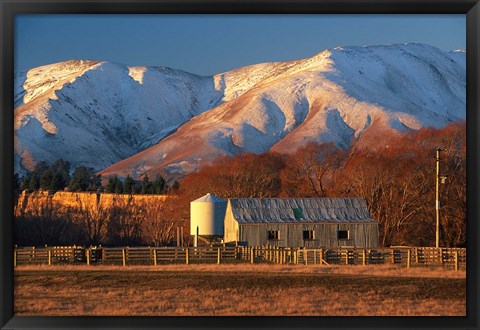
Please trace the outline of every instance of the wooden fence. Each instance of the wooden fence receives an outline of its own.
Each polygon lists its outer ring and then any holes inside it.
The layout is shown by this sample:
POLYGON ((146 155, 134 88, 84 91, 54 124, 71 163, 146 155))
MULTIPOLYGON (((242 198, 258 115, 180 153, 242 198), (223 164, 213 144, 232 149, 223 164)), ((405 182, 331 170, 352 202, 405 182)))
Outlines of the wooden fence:
POLYGON ((14 248, 14 265, 43 264, 49 265, 64 264, 83 264, 92 265, 97 264, 126 266, 131 265, 153 265, 182 263, 186 264, 201 263, 268 263, 314 265, 361 265, 394 264, 405 267, 424 266, 441 266, 457 270, 466 268, 466 249, 462 248, 399 247, 369 249, 365 248, 336 247, 330 248, 285 248, 269 246, 258 247, 238 246, 182 247, 108 247, 88 248, 73 246, 65 246, 61 247, 45 247, 41 248, 29 247, 14 248))

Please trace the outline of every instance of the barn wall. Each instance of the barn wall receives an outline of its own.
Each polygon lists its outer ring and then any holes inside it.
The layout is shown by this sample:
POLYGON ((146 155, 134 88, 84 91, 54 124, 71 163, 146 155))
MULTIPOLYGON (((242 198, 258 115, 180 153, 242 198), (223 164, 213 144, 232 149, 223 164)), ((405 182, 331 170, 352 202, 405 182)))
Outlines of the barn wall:
POLYGON ((227 207, 225 214, 224 227, 224 242, 229 242, 238 241, 238 235, 239 227, 238 222, 234 219, 230 202, 228 202, 227 207))
POLYGON ((239 224, 240 241, 247 242, 249 246, 262 246, 267 245, 285 247, 317 247, 322 246, 326 247, 339 246, 379 247, 378 228, 378 224, 374 223, 339 223, 315 224, 311 223, 297 224, 277 224, 239 224), (267 230, 279 230, 280 238, 277 240, 267 240, 267 230), (349 240, 337 240, 337 230, 349 230, 349 240), (314 230, 314 240, 303 240, 303 230, 314 230))

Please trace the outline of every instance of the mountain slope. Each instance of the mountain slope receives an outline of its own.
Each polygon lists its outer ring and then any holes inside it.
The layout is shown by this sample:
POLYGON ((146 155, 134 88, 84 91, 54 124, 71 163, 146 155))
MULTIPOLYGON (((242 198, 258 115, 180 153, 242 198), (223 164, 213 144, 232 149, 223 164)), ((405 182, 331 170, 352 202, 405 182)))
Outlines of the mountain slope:
POLYGON ((345 149, 353 146, 374 148, 382 145, 382 137, 407 130, 415 130, 425 126, 441 127, 451 122, 465 119, 465 66, 459 53, 447 53, 430 46, 416 44, 383 46, 337 48, 325 51, 307 59, 282 63, 262 64, 261 72, 267 72, 249 86, 248 90, 236 97, 226 97, 224 103, 195 117, 159 143, 129 158, 110 166, 101 172, 105 176, 113 174, 141 176, 145 174, 152 176, 158 173, 183 174, 193 171, 222 155, 230 155, 248 151, 258 153, 270 150, 281 152, 292 152, 309 141, 332 142, 345 149))
POLYGON ((82 165, 92 166, 106 176, 114 174, 153 177, 158 173, 181 175, 195 170, 222 155, 231 155, 241 152, 261 153, 269 150, 288 153, 310 141, 332 142, 341 147, 375 148, 382 145, 386 136, 426 126, 441 127, 451 122, 465 119, 465 51, 445 52, 430 46, 418 44, 358 47, 339 47, 319 53, 309 58, 286 62, 256 64, 208 77, 201 77, 178 70, 161 67, 129 67, 107 62, 71 61, 49 65, 17 74, 15 81, 15 166, 17 171, 31 170, 38 160, 53 161, 60 158, 70 161, 73 166, 82 165))
POLYGON ((103 62, 69 61, 35 69, 17 76, 17 84, 15 118, 15 135, 16 169, 32 169, 35 163, 41 160, 53 161, 59 158, 69 160, 74 166, 80 164, 90 166, 99 169, 132 155, 156 143, 194 116, 214 106, 223 94, 214 88, 212 77, 200 77, 177 70, 164 68, 128 67, 121 65, 103 62))

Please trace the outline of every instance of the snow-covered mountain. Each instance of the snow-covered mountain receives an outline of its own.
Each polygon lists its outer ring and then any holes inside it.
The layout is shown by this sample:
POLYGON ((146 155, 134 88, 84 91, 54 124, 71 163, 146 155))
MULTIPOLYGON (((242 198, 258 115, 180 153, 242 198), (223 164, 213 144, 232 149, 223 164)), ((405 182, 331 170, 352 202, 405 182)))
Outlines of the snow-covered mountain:
POLYGON ((215 89, 212 77, 200 77, 177 70, 166 68, 129 67, 112 63, 85 61, 69 61, 34 69, 16 76, 15 140, 16 158, 16 169, 32 169, 35 163, 41 160, 53 161, 60 158, 70 161, 74 166, 80 164, 94 167, 99 170, 111 164, 133 155, 156 143, 193 117, 215 106, 223 96, 222 91, 215 89))
POLYGON ((407 130, 415 130, 425 126, 441 127, 466 117, 466 72, 465 51, 446 52, 423 44, 358 47, 340 47, 324 51, 306 59, 284 62, 252 65, 209 77, 201 77, 166 68, 128 67, 111 63, 84 61, 71 61, 38 68, 17 76, 15 120, 16 136, 16 167, 31 169, 38 160, 68 159, 73 165, 86 164, 100 170, 105 177, 114 174, 153 177, 158 173, 181 174, 191 172, 221 156, 247 151, 259 153, 271 150, 288 153, 310 141, 333 142, 341 147, 375 147, 382 144, 383 137, 407 130))

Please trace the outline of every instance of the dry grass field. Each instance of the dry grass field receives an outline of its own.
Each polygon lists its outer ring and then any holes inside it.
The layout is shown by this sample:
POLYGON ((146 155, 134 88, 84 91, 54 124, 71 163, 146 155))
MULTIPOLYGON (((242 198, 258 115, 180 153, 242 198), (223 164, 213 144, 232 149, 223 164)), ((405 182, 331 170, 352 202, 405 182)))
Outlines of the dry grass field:
POLYGON ((464 316, 466 312, 466 291, 465 272, 438 269, 414 268, 408 269, 385 265, 369 266, 317 266, 255 265, 236 264, 232 265, 181 265, 124 267, 110 266, 20 266, 15 271, 15 315, 101 315, 179 316, 190 315, 199 316, 253 315, 326 316, 407 316, 464 316))

